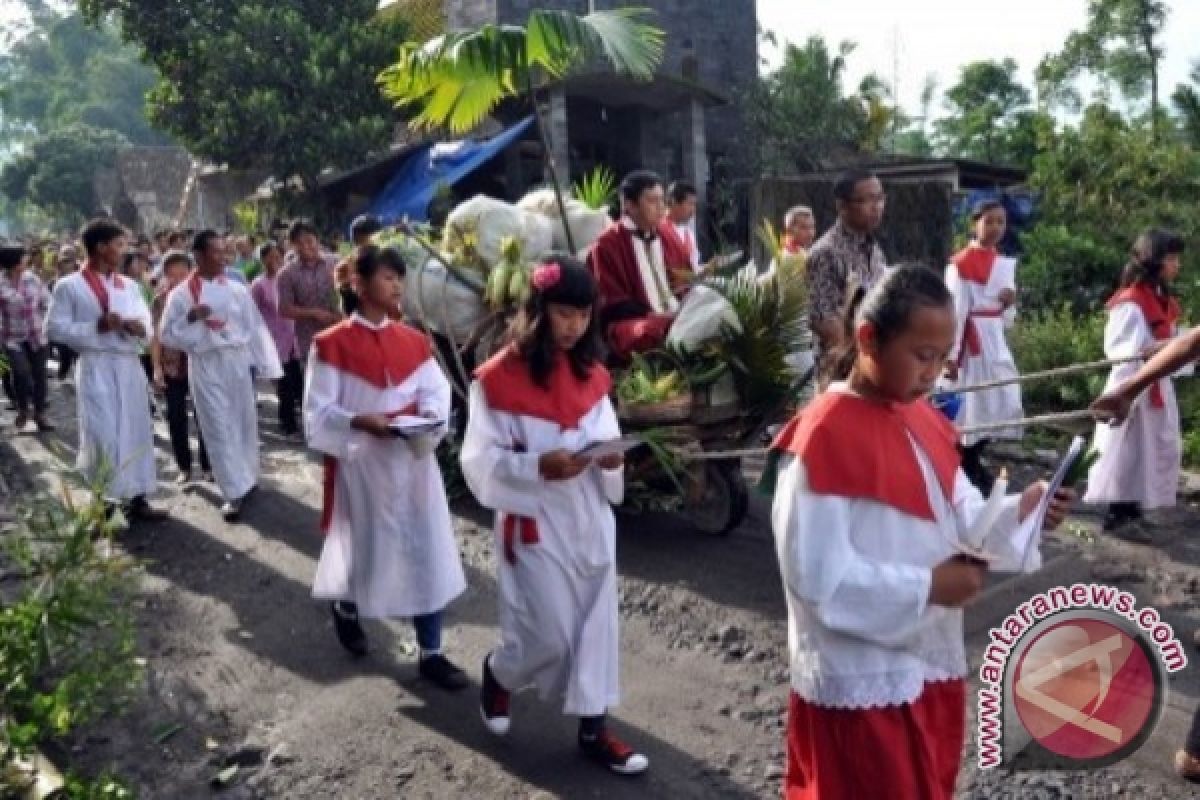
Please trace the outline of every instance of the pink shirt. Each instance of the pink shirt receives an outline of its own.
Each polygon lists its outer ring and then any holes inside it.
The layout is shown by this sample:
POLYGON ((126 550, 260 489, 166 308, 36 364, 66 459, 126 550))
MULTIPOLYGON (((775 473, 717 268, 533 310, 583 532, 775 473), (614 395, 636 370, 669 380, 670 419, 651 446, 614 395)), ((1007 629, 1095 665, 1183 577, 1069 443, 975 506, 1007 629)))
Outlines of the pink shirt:
POLYGON ((278 276, 271 278, 264 274, 255 279, 251 287, 251 295, 275 343, 281 363, 286 362, 298 356, 294 322, 282 316, 279 311, 278 276))

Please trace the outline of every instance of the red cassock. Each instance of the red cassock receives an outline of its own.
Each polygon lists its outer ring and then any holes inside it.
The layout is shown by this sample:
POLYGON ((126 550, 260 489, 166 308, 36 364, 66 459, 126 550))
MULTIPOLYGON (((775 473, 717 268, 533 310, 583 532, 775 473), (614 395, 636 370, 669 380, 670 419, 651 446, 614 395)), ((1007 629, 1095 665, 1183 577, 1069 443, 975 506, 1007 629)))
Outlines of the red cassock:
MULTIPOLYGON (((634 231, 621 221, 615 223, 594 242, 588 254, 587 263, 598 284, 600 299, 600 320, 605 339, 614 357, 623 363, 633 353, 652 349, 662 344, 673 320, 673 315, 654 312, 642 279, 633 243, 634 231)), ((686 291, 693 273, 687 248, 671 225, 663 221, 656 232, 662 243, 663 261, 671 291, 677 295, 686 291)))
MULTIPOLYGON (((927 683, 915 701, 893 706, 847 709, 813 705, 794 692, 790 694, 784 800, 853 800, 883 796, 895 800, 952 800, 965 738, 966 683, 959 679, 927 683)), ((811 489, 817 493, 880 502, 917 518, 934 520, 926 483, 909 439, 915 440, 931 461, 941 491, 950 499, 960 464, 956 429, 924 399, 910 404, 878 403, 844 393, 826 391, 795 417, 780 433, 772 448, 788 452, 803 460, 811 489)))

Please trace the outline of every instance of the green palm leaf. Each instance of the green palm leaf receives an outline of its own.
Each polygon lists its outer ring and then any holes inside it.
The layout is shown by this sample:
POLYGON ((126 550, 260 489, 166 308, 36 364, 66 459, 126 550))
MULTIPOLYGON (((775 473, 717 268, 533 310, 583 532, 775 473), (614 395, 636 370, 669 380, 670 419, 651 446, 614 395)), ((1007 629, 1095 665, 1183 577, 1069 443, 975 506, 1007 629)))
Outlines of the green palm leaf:
POLYGON ((552 78, 561 78, 577 68, 602 59, 617 72, 642 79, 652 78, 663 52, 663 32, 644 21, 653 11, 641 8, 621 8, 580 16, 563 11, 533 10, 525 27, 488 25, 473 31, 447 33, 421 45, 410 42, 402 47, 398 61, 378 76, 384 92, 398 107, 418 110, 410 124, 415 128, 445 127, 458 134, 475 127, 504 99, 532 88, 534 70, 540 70, 552 78))

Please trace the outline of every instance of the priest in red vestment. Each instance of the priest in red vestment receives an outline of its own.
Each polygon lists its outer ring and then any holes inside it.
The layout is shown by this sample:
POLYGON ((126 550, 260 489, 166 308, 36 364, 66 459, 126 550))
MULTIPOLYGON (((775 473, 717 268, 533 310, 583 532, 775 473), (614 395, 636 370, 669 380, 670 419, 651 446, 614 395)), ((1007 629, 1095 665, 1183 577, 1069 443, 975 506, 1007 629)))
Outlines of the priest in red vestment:
POLYGON ((686 247, 664 214, 664 184, 656 174, 648 171, 635 171, 625 177, 621 185, 623 217, 596 240, 588 254, 587 263, 598 283, 600 298, 600 320, 606 342, 615 360, 625 362, 634 353, 654 349, 663 343, 679 308, 680 298, 689 285, 693 272, 686 247))

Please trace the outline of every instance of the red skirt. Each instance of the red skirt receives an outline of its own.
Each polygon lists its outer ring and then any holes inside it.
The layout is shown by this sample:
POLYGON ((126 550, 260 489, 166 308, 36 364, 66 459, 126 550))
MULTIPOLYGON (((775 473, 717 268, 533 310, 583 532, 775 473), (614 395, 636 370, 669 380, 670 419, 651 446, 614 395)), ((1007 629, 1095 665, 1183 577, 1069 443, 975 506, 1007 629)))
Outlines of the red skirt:
POLYGON ((815 706, 791 693, 787 735, 787 763, 784 788, 784 800, 856 800, 860 798, 887 797, 891 800, 952 800, 964 745, 966 710, 966 683, 962 680, 928 683, 921 694, 912 704, 868 709, 840 709, 815 706))

